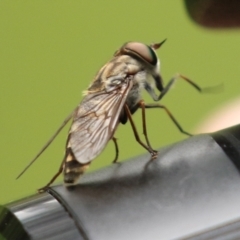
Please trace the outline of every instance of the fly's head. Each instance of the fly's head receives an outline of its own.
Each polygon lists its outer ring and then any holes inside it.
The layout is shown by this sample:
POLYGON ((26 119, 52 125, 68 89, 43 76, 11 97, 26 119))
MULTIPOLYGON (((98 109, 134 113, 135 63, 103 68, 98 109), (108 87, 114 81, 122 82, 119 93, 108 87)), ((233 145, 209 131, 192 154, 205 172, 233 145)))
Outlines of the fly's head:
POLYGON ((156 44, 146 45, 142 43, 136 42, 128 42, 123 45, 120 49, 116 51, 114 55, 115 57, 123 55, 127 55, 135 59, 140 62, 141 65, 143 65, 145 70, 154 78, 155 84, 157 88, 160 92, 164 89, 163 84, 163 82, 160 73, 160 62, 155 51, 156 50, 167 40, 165 38, 165 40, 161 42, 156 44))

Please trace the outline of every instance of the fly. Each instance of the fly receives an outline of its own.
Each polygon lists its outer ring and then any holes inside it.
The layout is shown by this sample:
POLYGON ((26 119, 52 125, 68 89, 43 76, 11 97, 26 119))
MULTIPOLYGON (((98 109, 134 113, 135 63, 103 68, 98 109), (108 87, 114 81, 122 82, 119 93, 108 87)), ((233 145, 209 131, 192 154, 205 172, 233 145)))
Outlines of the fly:
POLYGON ((126 124, 129 119, 136 141, 150 153, 152 159, 157 158, 157 151, 153 149, 148 138, 147 131, 145 113, 145 109, 152 108, 159 108, 164 109, 172 121, 183 134, 191 135, 183 130, 181 126, 166 107, 158 103, 150 104, 146 104, 141 96, 142 89, 145 89, 150 95, 154 101, 160 101, 169 90, 176 80, 180 78, 192 85, 197 91, 202 92, 201 88, 191 80, 179 74, 175 75, 164 88, 163 84, 163 80, 160 74, 160 62, 156 54, 155 50, 159 49, 167 39, 157 44, 146 45, 138 42, 126 42, 120 49, 116 51, 112 59, 101 68, 88 88, 84 93, 84 98, 74 111, 66 118, 62 125, 31 162, 20 174, 17 178, 19 178, 50 144, 71 118, 72 123, 67 140, 66 145, 65 155, 59 170, 54 176, 48 184, 39 190, 41 192, 47 189, 62 172, 64 176, 64 183, 67 185, 74 185, 80 176, 84 173, 91 163, 103 150, 111 139, 114 143, 116 152, 114 163, 118 158, 118 147, 116 139, 114 135, 119 123, 126 124), (132 118, 132 116, 140 107, 141 108, 143 133, 145 138, 145 144, 140 138, 132 118), (155 87, 160 93, 158 96, 155 92, 155 87))

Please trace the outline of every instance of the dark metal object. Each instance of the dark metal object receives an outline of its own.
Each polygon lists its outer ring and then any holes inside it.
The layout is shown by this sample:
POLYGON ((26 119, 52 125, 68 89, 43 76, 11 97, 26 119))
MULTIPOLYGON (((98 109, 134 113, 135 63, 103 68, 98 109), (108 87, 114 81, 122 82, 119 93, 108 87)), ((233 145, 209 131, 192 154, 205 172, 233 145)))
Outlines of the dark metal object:
POLYGON ((185 3, 186 9, 188 13, 192 20, 201 25, 205 27, 214 28, 227 28, 240 27, 240 1, 238 0, 185 0, 185 3))
POLYGON ((63 206, 59 204, 55 198, 49 194, 43 193, 27 198, 21 200, 8 205, 5 207, 0 205, 0 233, 8 240, 23 240, 34 239, 55 240, 74 239, 78 240, 84 239, 79 232, 75 225, 73 219, 69 218, 69 213, 65 210, 63 206))
POLYGON ((240 125, 231 128, 213 134, 196 136, 162 149, 160 149, 158 158, 148 164, 149 156, 148 154, 135 158, 123 163, 114 164, 106 168, 93 173, 87 174, 81 179, 81 183, 76 186, 67 189, 61 185, 49 188, 48 193, 40 194, 0 208, 0 233, 8 237, 7 233, 24 232, 33 239, 95 239, 99 240, 137 239, 202 239, 240 239, 240 176, 238 164, 240 160, 240 125), (18 222, 18 228, 9 223, 18 222))
POLYGON ((231 128, 226 129, 213 134, 212 135, 215 140, 222 148, 228 156, 239 171, 240 172, 240 129, 238 125, 231 128))

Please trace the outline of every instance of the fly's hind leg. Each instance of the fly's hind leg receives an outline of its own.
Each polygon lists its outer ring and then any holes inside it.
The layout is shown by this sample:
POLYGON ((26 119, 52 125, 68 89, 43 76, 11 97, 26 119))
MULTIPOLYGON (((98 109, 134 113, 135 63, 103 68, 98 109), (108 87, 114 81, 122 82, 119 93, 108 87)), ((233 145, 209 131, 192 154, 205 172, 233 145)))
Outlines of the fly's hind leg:
POLYGON ((48 188, 56 179, 63 171, 64 178, 64 182, 67 186, 76 184, 76 182, 80 176, 84 174, 84 173, 90 165, 90 161, 89 163, 85 163, 83 164, 78 162, 75 157, 70 147, 69 146, 66 150, 66 153, 60 167, 58 171, 49 182, 48 184, 38 190, 39 193, 45 192, 48 188))
POLYGON ((62 162, 58 171, 49 182, 48 184, 43 187, 39 189, 38 190, 39 193, 45 192, 48 188, 56 179, 62 172, 63 170, 63 166, 65 161, 65 157, 62 162))

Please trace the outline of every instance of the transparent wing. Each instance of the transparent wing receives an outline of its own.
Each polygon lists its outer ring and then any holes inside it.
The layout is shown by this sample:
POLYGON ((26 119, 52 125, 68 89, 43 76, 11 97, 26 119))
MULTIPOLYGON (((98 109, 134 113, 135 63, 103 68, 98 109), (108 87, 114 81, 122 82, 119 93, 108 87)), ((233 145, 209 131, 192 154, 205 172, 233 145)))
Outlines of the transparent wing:
POLYGON ((121 86, 110 92, 103 92, 93 93, 86 96, 80 104, 76 111, 70 131, 69 135, 68 147, 70 147, 77 161, 83 164, 88 163, 101 153, 113 135, 119 122, 118 119, 127 97, 128 93, 132 87, 132 81, 127 80, 127 81, 121 84, 121 86))

